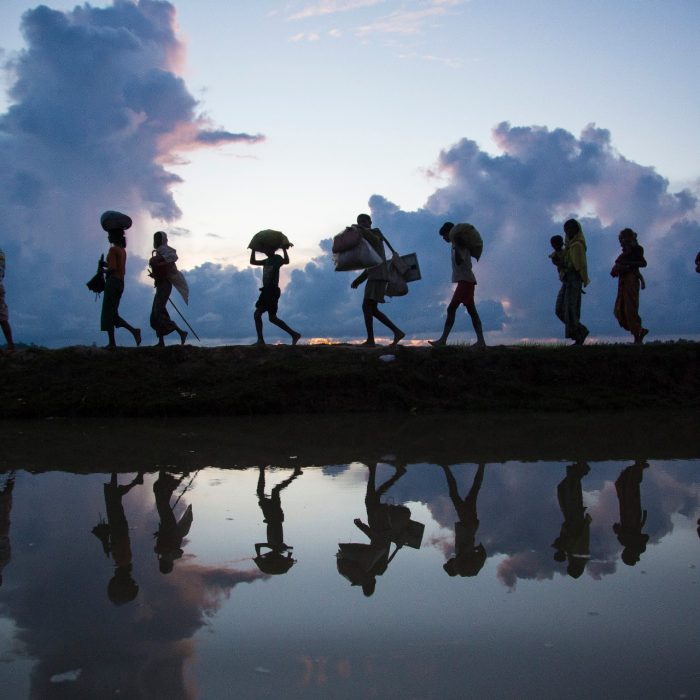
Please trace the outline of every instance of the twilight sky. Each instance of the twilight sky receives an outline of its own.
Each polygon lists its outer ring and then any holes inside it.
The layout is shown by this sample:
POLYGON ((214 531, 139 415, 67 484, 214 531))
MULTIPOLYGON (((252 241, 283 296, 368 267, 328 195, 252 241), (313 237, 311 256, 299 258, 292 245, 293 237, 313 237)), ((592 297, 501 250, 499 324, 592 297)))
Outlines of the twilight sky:
MULTIPOLYGON (((361 338, 361 292, 349 290, 352 273, 334 273, 327 240, 366 210, 400 252, 418 252, 423 276, 406 297, 392 301, 384 310, 416 340, 438 335, 450 294, 449 251, 435 233, 444 220, 471 221, 483 234, 486 252, 476 266, 478 307, 491 343, 563 337, 562 327, 551 312, 559 283, 548 259, 549 239, 569 216, 580 216, 588 240, 591 283, 583 302, 582 318, 593 338, 629 340, 611 315, 616 287, 608 272, 617 253, 617 232, 627 225, 637 230, 649 262, 640 310, 650 337, 697 337, 700 332, 700 279, 692 263, 700 247, 699 92, 692 87, 700 70, 700 5, 694 0, 667 2, 644 0, 334 0, 157 2, 153 0, 76 3, 54 0, 43 6, 24 0, 4 0, 0 6, 0 241, 9 261, 5 287, 16 341, 55 345, 105 343, 99 328, 99 306, 84 286, 107 243, 98 218, 104 209, 126 210, 136 221, 129 234, 128 280, 121 315, 147 330, 152 291, 145 269, 154 230, 168 230, 193 292, 186 315, 205 342, 245 342, 253 336, 252 311, 260 281, 248 264, 247 242, 259 228, 281 228, 295 244, 279 314, 306 337, 361 338)), ((465 315, 459 315, 454 340, 474 338, 465 315)))

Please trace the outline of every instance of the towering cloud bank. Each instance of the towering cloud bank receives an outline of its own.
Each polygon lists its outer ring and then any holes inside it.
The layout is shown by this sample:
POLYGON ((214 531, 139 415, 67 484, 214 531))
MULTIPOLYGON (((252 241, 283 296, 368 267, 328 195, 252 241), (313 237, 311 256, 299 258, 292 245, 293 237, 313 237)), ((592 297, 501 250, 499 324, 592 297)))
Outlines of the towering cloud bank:
MULTIPOLYGON (((140 213, 171 221, 181 215, 169 189, 180 179, 165 168, 182 151, 228 143, 254 143, 263 137, 218 129, 196 110, 199 106, 176 71, 184 53, 175 31, 175 10, 171 4, 157 0, 115 1, 111 7, 95 8, 86 3, 65 14, 42 5, 24 14, 21 24, 27 47, 4 67, 11 77, 10 108, 0 118, 0 241, 8 254, 10 302, 18 338, 44 342, 86 342, 84 327, 95 324, 95 307, 82 284, 106 242, 99 226, 99 213, 106 209, 120 208, 138 217, 140 213)), ((125 298, 146 305, 147 287, 125 298)), ((130 266, 132 277, 144 267, 136 262, 130 266)))

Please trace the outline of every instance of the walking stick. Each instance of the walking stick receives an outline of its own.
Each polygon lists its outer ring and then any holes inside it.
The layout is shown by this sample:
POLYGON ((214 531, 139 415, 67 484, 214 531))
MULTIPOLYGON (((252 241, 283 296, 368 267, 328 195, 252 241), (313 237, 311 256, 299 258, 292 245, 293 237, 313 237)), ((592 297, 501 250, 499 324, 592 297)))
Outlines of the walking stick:
POLYGON ((172 507, 173 511, 180 499, 188 489, 189 489, 198 473, 199 473, 200 469, 198 469, 192 477, 189 482, 179 495, 172 507))
POLYGON ((168 299, 169 302, 193 334, 197 340, 201 342, 201 340, 197 334, 189 323, 171 299, 168 299))

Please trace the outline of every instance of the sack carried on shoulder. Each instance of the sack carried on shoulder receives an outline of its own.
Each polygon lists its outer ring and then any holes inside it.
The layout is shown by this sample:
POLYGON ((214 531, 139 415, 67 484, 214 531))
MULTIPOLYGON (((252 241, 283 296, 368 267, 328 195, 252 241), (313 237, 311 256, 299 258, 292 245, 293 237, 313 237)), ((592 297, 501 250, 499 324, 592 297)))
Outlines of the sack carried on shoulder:
POLYGON ((333 255, 336 271, 345 271, 362 270, 376 266, 384 262, 380 256, 365 239, 361 237, 360 243, 353 248, 337 254, 333 255))
POLYGON ((478 261, 482 255, 483 249, 483 240, 478 230, 472 225, 468 223, 458 223, 449 231, 449 239, 451 243, 455 244, 459 247, 468 249, 471 256, 478 261))
POLYGON ((356 226, 350 226, 340 233, 333 237, 332 252, 334 254, 342 253, 352 249, 359 245, 363 237, 358 227, 356 226))

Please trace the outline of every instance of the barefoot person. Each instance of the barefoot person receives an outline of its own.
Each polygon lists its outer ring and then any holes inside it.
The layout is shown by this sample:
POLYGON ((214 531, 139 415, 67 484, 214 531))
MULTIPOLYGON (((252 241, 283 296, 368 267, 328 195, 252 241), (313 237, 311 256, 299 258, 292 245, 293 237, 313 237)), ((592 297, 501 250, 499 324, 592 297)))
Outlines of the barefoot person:
POLYGON ((368 339, 362 345, 369 347, 376 347, 373 322, 375 318, 391 330, 394 338, 388 347, 396 346, 405 337, 405 333, 392 322, 383 312, 379 311, 378 304, 383 303, 389 277, 384 246, 384 236, 378 228, 372 228, 372 221, 370 216, 366 214, 360 214, 357 218, 357 223, 363 236, 381 258, 383 262, 362 272, 351 284, 351 288, 355 289, 366 280, 362 309, 368 339))
POLYGON ((108 348, 116 348, 115 328, 124 328, 131 333, 137 346, 141 343, 141 329, 135 328, 118 315, 119 306, 124 287, 124 281, 127 255, 126 250, 126 237, 123 229, 109 229, 108 234, 108 239, 111 245, 107 255, 107 259, 104 264, 107 269, 101 316, 101 330, 108 332, 108 348))
POLYGON ((154 280, 155 294, 149 323, 156 333, 158 340, 157 346, 165 347, 164 337, 175 330, 180 338, 180 343, 185 344, 188 333, 178 327, 168 314, 167 305, 173 286, 171 278, 177 271, 175 263, 177 259, 176 251, 167 244, 167 233, 159 231, 154 234, 153 241, 154 251, 149 263, 150 275, 154 280))
MULTIPOLYGON (((472 267, 470 250, 466 247, 460 246, 457 237, 451 244, 452 274, 452 281, 457 284, 450 302, 447 308, 447 314, 442 335, 436 341, 429 341, 432 346, 444 346, 455 322, 457 310, 462 303, 470 316, 477 339, 475 346, 482 348, 486 346, 483 334, 482 324, 476 308, 474 299, 476 282, 472 267)), ((445 222, 439 230, 439 234, 445 242, 450 243, 450 233, 455 225, 451 222, 445 222)))
POLYGON ((639 301, 640 289, 645 289, 645 283, 640 271, 640 267, 646 267, 647 263, 644 257, 644 248, 637 243, 637 235, 631 228, 624 228, 618 236, 622 251, 616 260, 610 274, 618 279, 618 289, 614 309, 614 314, 620 326, 631 333, 635 344, 642 344, 644 338, 648 333, 648 329, 642 327, 642 323, 639 313, 639 301))
POLYGON ((291 328, 277 316, 278 304, 281 292, 279 285, 279 275, 281 267, 289 263, 287 248, 283 248, 283 256, 278 255, 275 248, 268 246, 263 251, 266 257, 262 260, 256 259, 256 250, 251 250, 250 265, 259 265, 263 267, 262 276, 262 285, 254 314, 254 319, 257 336, 257 345, 264 346, 262 315, 267 311, 269 321, 289 334, 292 339, 292 345, 296 345, 301 337, 301 334, 291 328))
POLYGON ((562 285, 556 304, 556 314, 565 326, 565 337, 574 340, 574 345, 582 345, 590 331, 580 322, 581 304, 581 296, 583 292, 583 288, 589 284, 589 279, 587 271, 586 243, 580 223, 574 219, 568 219, 563 226, 566 238, 564 252, 564 275, 562 279, 562 285))
POLYGON ((5 290, 4 283, 6 260, 4 252, 0 248, 0 325, 6 340, 7 350, 14 350, 14 345, 11 327, 9 323, 9 313, 5 298, 5 290))

